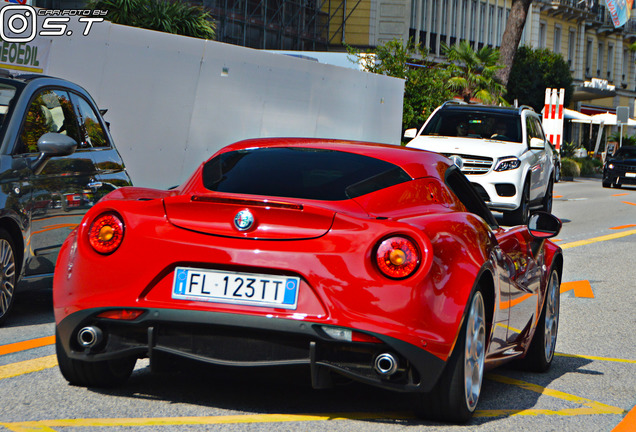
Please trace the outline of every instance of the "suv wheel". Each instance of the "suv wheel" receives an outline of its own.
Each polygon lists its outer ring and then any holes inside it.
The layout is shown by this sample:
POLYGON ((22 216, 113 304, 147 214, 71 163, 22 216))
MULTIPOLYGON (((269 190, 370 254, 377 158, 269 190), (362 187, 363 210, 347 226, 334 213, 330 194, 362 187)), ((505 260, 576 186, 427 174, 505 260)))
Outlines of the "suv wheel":
POLYGON ((511 211, 504 211, 503 215, 503 219, 504 225, 510 226, 521 225, 526 225, 528 222, 530 214, 530 207, 529 203, 530 195, 529 184, 527 181, 524 186, 520 203, 519 207, 515 210, 511 211))
POLYGON ((544 197, 542 201, 542 210, 548 213, 551 213, 553 202, 553 181, 550 181, 544 197))

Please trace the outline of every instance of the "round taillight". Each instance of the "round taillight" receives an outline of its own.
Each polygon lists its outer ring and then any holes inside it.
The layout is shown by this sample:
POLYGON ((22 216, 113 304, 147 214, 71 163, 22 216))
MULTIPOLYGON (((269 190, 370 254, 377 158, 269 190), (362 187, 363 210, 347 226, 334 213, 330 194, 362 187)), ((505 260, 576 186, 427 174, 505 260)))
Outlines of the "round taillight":
POLYGON ((395 236, 383 240, 378 246, 376 254, 376 262, 379 269, 385 276, 394 279, 402 279, 410 276, 416 271, 420 262, 420 254, 418 249, 414 242, 408 238, 395 236))
POLYGON ((122 242, 124 234, 124 225, 122 220, 117 214, 111 213, 105 213, 95 219, 90 226, 89 231, 89 242, 96 251, 101 254, 109 254, 113 252, 119 247, 122 242))

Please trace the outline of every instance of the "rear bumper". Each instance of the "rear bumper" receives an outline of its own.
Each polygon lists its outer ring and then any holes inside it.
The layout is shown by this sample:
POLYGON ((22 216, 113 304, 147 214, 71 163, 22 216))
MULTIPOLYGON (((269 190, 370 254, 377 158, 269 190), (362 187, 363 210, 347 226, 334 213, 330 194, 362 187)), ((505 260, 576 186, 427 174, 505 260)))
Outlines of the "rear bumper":
POLYGON ((132 356, 149 357, 151 362, 164 353, 223 366, 244 367, 307 365, 311 369, 312 383, 317 388, 325 386, 325 372, 334 372, 364 383, 396 391, 411 392, 428 392, 435 385, 445 365, 444 361, 424 350, 401 340, 380 334, 364 332, 379 339, 382 343, 336 341, 324 332, 321 324, 297 320, 212 312, 165 309, 145 309, 140 317, 132 321, 124 321, 100 318, 96 315, 113 308, 98 308, 79 311, 68 316, 57 325, 57 334, 69 358, 86 361, 97 361, 132 356), (77 341, 77 332, 88 325, 97 327, 103 332, 103 340, 91 348, 82 348, 77 341), (397 371, 390 375, 379 374, 374 368, 375 359, 386 352, 397 360, 397 371))

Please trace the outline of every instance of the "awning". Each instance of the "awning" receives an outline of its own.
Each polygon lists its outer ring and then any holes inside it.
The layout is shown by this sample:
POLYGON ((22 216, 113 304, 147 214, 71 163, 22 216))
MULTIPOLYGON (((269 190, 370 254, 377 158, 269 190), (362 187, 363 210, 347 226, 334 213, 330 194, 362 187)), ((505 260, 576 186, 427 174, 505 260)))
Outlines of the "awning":
MULTIPOLYGON (((571 121, 581 123, 599 124, 603 123, 604 125, 613 126, 617 125, 617 118, 616 114, 608 113, 604 113, 591 116, 585 116, 589 119, 574 119, 571 121)), ((626 126, 636 126, 636 120, 629 118, 627 123, 622 123, 626 126)))

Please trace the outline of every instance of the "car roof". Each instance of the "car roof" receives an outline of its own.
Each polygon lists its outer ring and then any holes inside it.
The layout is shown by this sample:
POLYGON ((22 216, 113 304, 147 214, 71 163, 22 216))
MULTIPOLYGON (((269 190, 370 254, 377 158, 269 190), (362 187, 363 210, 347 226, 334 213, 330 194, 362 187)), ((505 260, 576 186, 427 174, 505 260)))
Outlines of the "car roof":
POLYGON ((418 149, 404 147, 397 145, 373 143, 349 140, 344 140, 313 138, 259 138, 241 141, 226 147, 216 154, 232 151, 259 148, 292 147, 331 150, 358 154, 383 160, 401 167, 407 174, 413 178, 433 177, 443 179, 446 171, 452 164, 448 159, 438 154, 418 149))
POLYGON ((520 115, 522 111, 527 110, 536 114, 533 108, 526 105, 524 105, 517 107, 512 107, 477 104, 468 104, 456 101, 449 101, 440 106, 440 109, 447 111, 468 111, 473 112, 494 113, 502 115, 520 115))

